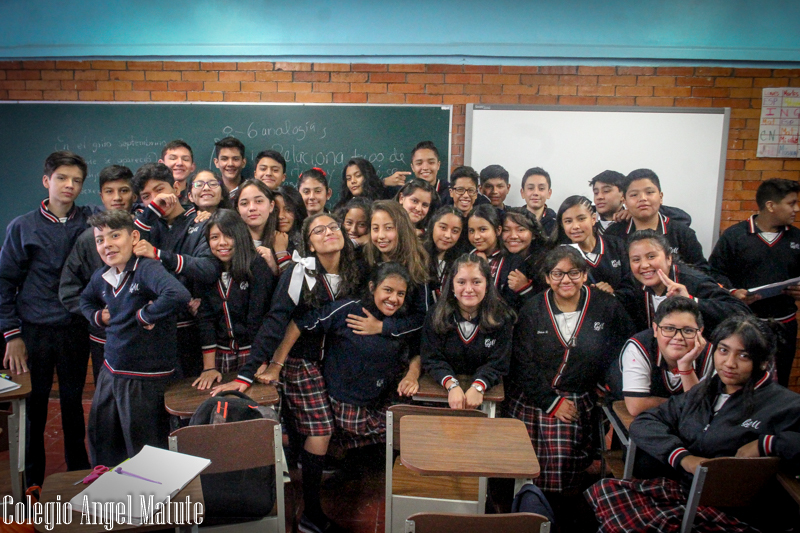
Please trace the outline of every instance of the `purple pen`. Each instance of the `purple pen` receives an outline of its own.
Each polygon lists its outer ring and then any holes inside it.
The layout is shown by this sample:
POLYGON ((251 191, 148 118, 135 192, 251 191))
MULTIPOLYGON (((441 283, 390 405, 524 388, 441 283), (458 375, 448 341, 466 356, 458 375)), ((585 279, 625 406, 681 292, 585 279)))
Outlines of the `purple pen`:
POLYGON ((163 484, 161 482, 149 479, 129 472, 125 471, 120 467, 118 467, 113 471, 121 475, 125 475, 139 479, 153 483, 159 484, 163 484))

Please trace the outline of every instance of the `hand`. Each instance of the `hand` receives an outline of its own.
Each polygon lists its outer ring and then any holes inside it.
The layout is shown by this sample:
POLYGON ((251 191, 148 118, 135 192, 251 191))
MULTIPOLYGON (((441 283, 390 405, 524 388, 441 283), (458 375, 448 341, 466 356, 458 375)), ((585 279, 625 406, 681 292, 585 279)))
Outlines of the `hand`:
POLYGON ((755 458, 760 457, 759 447, 758 444, 758 438, 740 447, 737 451, 735 457, 738 458, 755 458))
POLYGON ((792 285, 794 286, 789 286, 784 289, 783 292, 796 300, 800 300, 800 285, 792 285))
POLYGON ((210 219, 211 215, 211 213, 207 211, 196 211, 196 215, 194 220, 194 224, 199 224, 206 221, 206 220, 210 219))
POLYGON ((606 282, 600 282, 593 284, 593 287, 613 295, 614 294, 614 290, 612 286, 606 282))
POLYGON ((169 213, 178 202, 178 198, 175 194, 169 193, 160 193, 152 200, 160 209, 166 213, 169 213))
POLYGON ((271 249, 263 246, 256 247, 256 249, 259 254, 267 263, 273 274, 278 275, 279 273, 279 269, 276 261, 271 249))
POLYGON ((189 312, 192 316, 196 316, 201 302, 201 298, 192 298, 187 305, 187 307, 189 312))
POLYGON ((687 472, 694 475, 697 467, 707 460, 707 458, 690 455, 688 455, 681 460, 680 466, 687 472))
POLYGON ((255 377, 258 381, 262 383, 267 384, 280 381, 279 380, 280 373, 282 368, 278 365, 273 364, 265 367, 262 371, 260 367, 258 372, 256 373, 255 377))
POLYGON ((475 256, 476 255, 483 258, 488 260, 486 254, 483 252, 475 252, 475 256))
POLYGON ((578 416, 577 409, 575 405, 571 400, 565 399, 560 405, 553 415, 561 421, 565 423, 573 423, 578 421, 578 416))
POLYGON ((692 298, 687 289, 684 285, 677 283, 673 281, 662 271, 658 268, 657 273, 660 279, 667 289, 665 297, 676 296, 683 296, 688 298, 692 298))
POLYGON ((464 391, 462 390, 460 386, 455 386, 448 394, 448 403, 451 409, 465 409, 466 403, 466 399, 464 391))
POLYGON ((100 317, 103 324, 107 326, 109 324, 111 316, 109 311, 106 307, 106 309, 103 309, 101 313, 101 317, 100 317))
POLYGON ((629 221, 632 217, 631 213, 625 209, 621 209, 621 210, 614 214, 613 217, 614 222, 620 222, 620 223, 629 221))
POLYGON ((517 291, 526 286, 530 281, 521 271, 517 269, 509 273, 508 278, 508 285, 513 291, 517 291))
POLYGON ((353 240, 358 246, 362 247, 366 245, 370 240, 370 233, 368 232, 363 235, 353 240))
POLYGON ((382 333, 383 326, 383 322, 379 320, 369 313, 366 309, 362 308, 362 311, 368 316, 364 317, 352 314, 348 314, 346 320, 347 325, 358 335, 376 335, 382 333))
MULTIPOLYGON (((759 294, 752 295, 745 289, 736 289, 731 294, 736 298, 743 301, 747 306, 761 299, 763 297, 759 294)), ((796 299, 800 299, 799 295, 796 299)))
POLYGON ((418 392, 419 388, 418 380, 412 377, 407 374, 400 382, 398 386, 397 391, 400 396, 404 396, 411 397, 418 392))
POLYGON ((479 392, 473 387, 469 387, 465 394, 465 405, 467 409, 475 409, 479 407, 483 402, 483 394, 479 392))
POLYGON ((694 340, 694 347, 677 361, 678 369, 682 371, 690 370, 692 368, 692 364, 698 357, 706 347, 707 343, 699 330, 696 337, 694 340))
POLYGON ((17 338, 7 341, 3 363, 3 367, 9 369, 15 374, 20 374, 28 371, 27 364, 27 360, 28 356, 25 344, 22 338, 17 338))
POLYGON ((274 240, 273 247, 276 253, 280 252, 284 252, 288 250, 289 238, 288 233, 276 231, 274 240))
POLYGON ((155 248, 147 240, 142 239, 137 242, 133 249, 134 254, 139 257, 144 257, 152 259, 156 259, 155 248))
POLYGON ((406 171, 398 171, 387 177, 383 178, 383 182, 384 186, 401 186, 405 184, 406 177, 412 174, 412 172, 406 171))
POLYGON ((221 385, 214 387, 211 391, 211 396, 215 396, 220 393, 226 391, 234 391, 245 392, 249 386, 245 383, 234 381, 221 385))
POLYGON ((256 375, 262 374, 267 371, 268 366, 269 365, 265 362, 264 361, 259 367, 256 372, 256 375))
POLYGON ((205 390, 210 388, 214 382, 221 382, 222 378, 222 374, 215 369, 203 371, 200 376, 191 385, 199 390, 205 390))

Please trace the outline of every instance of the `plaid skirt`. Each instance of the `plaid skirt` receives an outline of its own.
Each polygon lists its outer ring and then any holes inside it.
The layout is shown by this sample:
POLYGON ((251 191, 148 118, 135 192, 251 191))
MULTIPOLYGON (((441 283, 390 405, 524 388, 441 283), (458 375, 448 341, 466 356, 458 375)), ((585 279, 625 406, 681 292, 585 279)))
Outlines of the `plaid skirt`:
POLYGON ((227 373, 236 371, 245 364, 250 354, 250 348, 248 347, 244 349, 236 350, 226 347, 217 345, 215 355, 215 368, 222 373, 227 373))
POLYGON ((328 436, 333 433, 334 425, 334 419, 325 383, 318 363, 290 357, 286 359, 283 371, 284 394, 287 407, 291 412, 291 417, 298 432, 306 436, 328 436))
MULTIPOLYGON (((596 483, 585 491, 584 495, 594 509, 600 525, 598 533, 635 532, 645 532, 660 533, 680 531, 689 492, 676 481, 666 478, 660 478, 644 480, 623 480, 607 478, 596 483)), ((699 505, 692 530, 700 532, 754 533, 759 531, 713 507, 699 505)))
POLYGON ((339 401, 330 396, 330 402, 338 431, 333 436, 344 449, 356 448, 379 443, 385 443, 386 435, 386 414, 387 406, 361 406, 339 401))
POLYGON ((593 426, 591 422, 593 403, 589 393, 579 394, 560 392, 561 396, 575 403, 579 417, 579 422, 567 424, 524 401, 522 394, 509 395, 506 405, 506 410, 509 416, 519 419, 525 424, 533 444, 540 466, 540 476, 533 480, 543 491, 562 492, 581 487, 584 472, 592 463, 592 444, 591 431, 593 426))

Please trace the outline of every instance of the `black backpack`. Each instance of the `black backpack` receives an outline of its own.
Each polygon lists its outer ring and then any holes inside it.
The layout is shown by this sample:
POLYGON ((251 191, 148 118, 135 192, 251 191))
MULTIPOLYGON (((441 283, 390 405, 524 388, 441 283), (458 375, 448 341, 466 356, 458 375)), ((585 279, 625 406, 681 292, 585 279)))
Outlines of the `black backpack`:
MULTIPOLYGON (((213 474, 201 474, 206 515, 203 523, 210 525, 240 521, 249 521, 269 515, 275 503, 275 467, 271 465, 264 467, 247 469, 238 471, 213 474)), ((200 405, 189 421, 189 425, 217 424, 267 418, 280 421, 272 407, 263 407, 246 395, 237 391, 228 391, 206 400, 200 405)), ((259 443, 242 443, 243 446, 259 445, 259 443)))

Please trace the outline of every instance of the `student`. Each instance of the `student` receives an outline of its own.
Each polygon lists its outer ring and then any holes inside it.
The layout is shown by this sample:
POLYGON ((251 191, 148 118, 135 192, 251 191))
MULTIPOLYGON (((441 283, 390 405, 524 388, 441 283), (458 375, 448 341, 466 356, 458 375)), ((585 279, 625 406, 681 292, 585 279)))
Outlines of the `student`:
POLYGON ((479 194, 479 176, 472 167, 466 166, 460 166, 453 170, 450 177, 449 199, 444 202, 444 205, 453 205, 462 213, 462 217, 466 218, 475 205, 488 204, 488 199, 479 194))
POLYGON ((638 331, 649 328, 660 305, 667 297, 676 295, 688 297, 696 300, 701 311, 706 328, 713 330, 724 318, 736 314, 751 314, 746 305, 732 296, 710 277, 675 260, 665 236, 650 230, 641 230, 635 232, 628 240, 628 254, 633 282, 624 283, 614 294, 625 307, 638 331))
POLYGON ((518 268, 509 273, 508 282, 510 288, 522 297, 527 298, 542 291, 547 288, 541 275, 541 262, 552 247, 550 240, 545 234, 544 230, 534 214, 524 207, 510 207, 505 210, 502 220, 503 224, 502 237, 506 250, 520 258, 522 263, 518 268))
POLYGON ((800 300, 800 286, 790 286, 782 294, 765 299, 750 294, 747 289, 795 278, 800 275, 800 231, 792 225, 799 210, 798 197, 800 186, 795 180, 772 179, 761 182, 755 194, 759 212, 727 229, 721 236, 709 259, 711 267, 729 280, 725 285, 734 289, 731 294, 749 306, 756 316, 764 319, 773 318, 785 325, 776 357, 778 382, 787 387, 795 355, 797 331, 796 306, 795 301, 800 300))
POLYGON ((370 234, 371 206, 372 202, 365 198, 361 197, 351 198, 348 203, 338 209, 335 214, 337 218, 343 221, 343 228, 358 250, 369 242, 370 234))
POLYGON ((185 377, 199 375, 202 369, 202 356, 195 314, 200 303, 200 294, 194 284, 212 284, 220 277, 218 267, 210 252, 204 234, 204 223, 196 223, 197 212, 194 206, 186 210, 179 202, 173 187, 174 179, 166 165, 149 163, 137 170, 130 185, 145 207, 134 221, 140 235, 134 249, 136 256, 159 260, 193 295, 191 305, 180 311, 177 322, 179 376, 185 377))
POLYGON ((638 230, 650 229, 664 235, 668 241, 673 255, 678 255, 683 262, 704 272, 710 273, 710 268, 704 256, 703 251, 694 231, 686 225, 672 221, 670 217, 663 215, 659 212, 662 205, 663 196, 658 176, 650 169, 638 169, 629 173, 624 184, 625 205, 632 218, 628 223, 619 222, 611 226, 606 230, 606 234, 624 239, 638 230))
POLYGON ((557 214, 558 242, 562 244, 570 244, 579 250, 589 265, 588 277, 589 283, 601 290, 611 293, 629 278, 630 270, 625 243, 620 239, 597 232, 597 219, 591 202, 586 196, 569 196, 561 205, 557 214))
POLYGON ((415 178, 405 184, 397 194, 395 198, 406 211, 419 236, 423 236, 428 222, 431 211, 431 207, 436 200, 438 204, 438 196, 432 187, 426 181, 415 178))
POLYGON ((454 409, 474 409, 482 404, 485 391, 498 384, 508 372, 510 359, 512 332, 515 314, 503 301, 491 281, 489 264, 479 255, 473 253, 461 255, 453 264, 442 296, 426 319, 422 335, 421 353, 424 370, 448 391, 448 405, 454 409), (470 375, 473 382, 465 394, 455 376, 462 374, 470 375))
MULTIPOLYGON (((80 308, 80 295, 88 284, 93 273, 104 264, 96 248, 93 228, 87 228, 78 238, 62 269, 59 287, 59 300, 72 314, 82 316, 80 308)), ((136 197, 131 186, 133 174, 129 168, 119 165, 112 165, 100 170, 99 177, 100 198, 107 211, 117 209, 131 213, 136 197)), ((93 376, 95 385, 104 361, 105 330, 89 324, 90 350, 93 376)))
POLYGON ((202 299, 198 313, 203 355, 203 371, 193 383, 199 390, 209 389, 213 383, 222 381, 222 373, 235 371, 243 365, 249 355, 251 345, 268 311, 276 279, 266 262, 256 251, 247 226, 238 214, 228 209, 221 209, 214 214, 205 226, 205 234, 211 253, 222 265, 221 277, 213 284, 202 288, 202 299))
POLYGON ((307 257, 282 275, 274 292, 271 306, 251 348, 250 358, 240 370, 236 381, 213 388, 212 396, 224 390, 237 390, 244 392, 256 378, 256 373, 262 364, 269 363, 265 370, 259 373, 259 381, 278 381, 283 370, 284 397, 290 414, 291 428, 304 438, 303 449, 300 454, 302 462, 302 484, 304 508, 299 527, 301 531, 325 531, 332 523, 323 513, 320 502, 320 487, 324 462, 334 425, 334 420, 321 367, 324 334, 305 332, 285 355, 278 351, 292 316, 301 316, 310 309, 318 309, 337 299, 351 298, 359 294, 361 280, 365 275, 364 265, 356 261, 353 243, 344 237, 338 222, 326 213, 310 215, 304 222, 302 231, 307 257), (298 284, 295 280, 295 273, 301 274, 298 284))
POLYGON ((706 378, 713 367, 711 347, 703 337, 703 318, 697 303, 683 296, 673 296, 666 299, 656 312, 652 327, 638 333, 629 339, 621 351, 619 364, 622 375, 622 390, 626 407, 631 415, 636 416, 646 410, 660 405, 673 395, 688 391, 702 379, 706 378))
POLYGON ((480 171, 480 185, 482 194, 486 196, 490 202, 499 212, 502 217, 506 207, 504 202, 510 190, 509 179, 509 173, 500 165, 489 165, 480 171))
POLYGON ((467 220, 468 240, 474 248, 473 252, 486 259, 490 268, 490 282, 498 289, 498 293, 503 297, 508 304, 516 308, 522 305, 520 294, 509 287, 509 274, 522 266, 522 260, 519 256, 507 252, 501 239, 502 229, 500 218, 496 209, 488 204, 475 207, 471 212, 467 220))
POLYGON ((298 181, 298 188, 302 197, 309 216, 320 213, 327 212, 326 203, 332 195, 332 191, 329 187, 325 171, 318 167, 314 167, 303 172, 298 181))
POLYGON ((283 184, 286 178, 286 160, 280 152, 273 150, 263 150, 256 155, 255 160, 254 179, 264 182, 270 190, 275 191, 283 184))
POLYGON ((82 295, 80 306, 83 314, 95 327, 106 328, 105 364, 97 382, 89 419, 89 440, 93 465, 115 465, 135 455, 146 445, 166 448, 169 429, 169 416, 164 407, 164 393, 177 365, 176 315, 188 305, 191 298, 189 291, 165 269, 161 261, 135 256, 133 252, 140 236, 129 213, 113 209, 94 216, 89 220, 94 230, 97 251, 107 266, 96 271, 82 295))
POLYGON ((443 206, 437 210, 431 218, 424 238, 423 245, 428 254, 429 260, 429 271, 430 287, 434 296, 438 299, 442 291, 447 284, 447 276, 455 259, 467 251, 462 245, 461 235, 464 231, 464 221, 460 212, 454 206, 443 206))
POLYGON ((61 269, 80 234, 85 230, 91 208, 75 206, 75 200, 80 193, 87 173, 87 166, 83 158, 71 152, 59 151, 49 155, 45 162, 42 183, 49 195, 37 209, 16 218, 9 224, 0 254, 0 323, 5 341, 4 367, 16 375, 30 370, 32 390, 26 402, 29 428, 26 474, 28 485, 42 485, 45 471, 45 455, 44 432, 54 371, 58 374, 60 403, 67 470, 88 469, 89 463, 84 443, 85 429, 81 398, 86 375, 89 346, 86 320, 73 315, 60 303, 58 294, 61 269))
MULTIPOLYGON (((715 375, 705 380, 685 394, 671 396, 667 402, 636 417, 630 428, 631 437, 637 444, 637 455, 648 454, 661 464, 665 477, 642 480, 603 479, 584 493, 594 509, 602 531, 678 531, 683 518, 690 485, 698 465, 707 458, 776 456, 783 458, 789 471, 796 471, 800 464, 800 396, 773 382, 768 371, 776 346, 776 339, 768 325, 755 317, 738 315, 725 319, 713 333, 715 375)), ((728 511, 700 505, 691 531, 756 531, 728 511)), ((773 521, 778 509, 761 509, 752 515, 758 520, 773 521)), ((763 531, 787 531, 788 522, 781 527, 751 523, 763 531)), ((796 511, 790 510, 795 516, 787 519, 796 522, 796 511)))
MULTIPOLYGON (((405 171, 398 171, 383 180, 385 187, 399 187, 405 184, 406 177, 413 173, 415 177, 429 183, 434 189, 440 198, 445 198, 449 187, 446 179, 440 181, 437 175, 441 167, 440 153, 432 141, 421 141, 412 149, 410 154, 411 160, 411 172, 405 171)), ((387 196, 394 196, 399 189, 391 189, 387 192, 387 196)))
POLYGON ((556 212, 546 206, 546 201, 552 196, 552 187, 551 178, 548 172, 539 167, 534 167, 527 170, 523 175, 520 193, 525 203, 528 210, 535 215, 548 236, 556 234, 556 212))
POLYGON ((161 157, 157 162, 165 164, 169 168, 173 175, 174 181, 174 188, 181 202, 184 203, 188 200, 187 180, 190 174, 195 171, 195 164, 193 158, 193 152, 189 144, 182 140, 178 139, 167 143, 162 150, 161 157))
POLYGON ((227 137, 220 140, 215 143, 215 152, 214 165, 219 169, 224 183, 232 198, 236 193, 238 188, 243 179, 242 172, 246 165, 245 148, 244 144, 239 140, 233 137, 227 137))
POLYGON ((275 208, 278 212, 277 232, 274 245, 277 259, 281 265, 282 270, 290 264, 280 261, 284 253, 290 257, 295 250, 302 250, 302 237, 301 230, 303 222, 308 215, 300 193, 291 185, 282 185, 273 191, 275 199, 275 208))
POLYGON ((278 222, 278 214, 275 208, 275 194, 262 182, 251 178, 241 184, 232 200, 237 209, 239 214, 245 222, 249 230, 257 251, 262 258, 266 261, 273 273, 277 275, 281 267, 291 259, 287 254, 281 254, 280 259, 274 251, 278 222))
POLYGON ((508 413, 526 423, 541 468, 541 475, 533 482, 545 491, 560 493, 579 488, 583 473, 592 461, 591 451, 592 413, 595 397, 595 387, 604 382, 604 375, 632 331, 625 311, 611 295, 586 286, 588 266, 581 255, 572 247, 558 247, 548 253, 543 266, 549 289, 533 297, 521 310, 514 331, 511 366, 507 383, 508 413))
POLYGON ((370 162, 363 158, 351 158, 345 166, 342 172, 342 182, 339 200, 334 207, 335 210, 345 205, 351 198, 358 197, 364 197, 371 201, 382 199, 384 194, 382 181, 378 177, 374 167, 370 162))
POLYGON ((201 170, 191 174, 187 181, 188 199, 195 207, 198 212, 205 212, 212 214, 218 209, 231 209, 230 195, 220 176, 211 170, 201 170))

